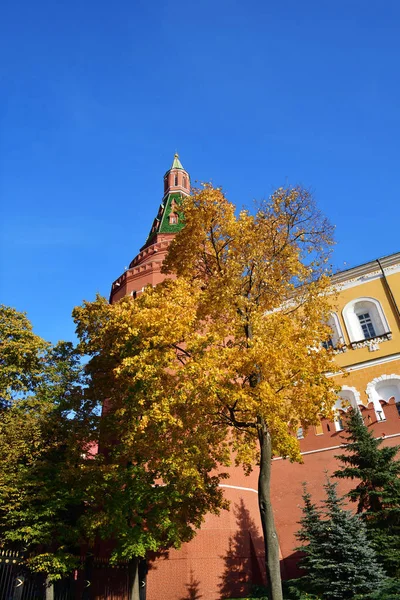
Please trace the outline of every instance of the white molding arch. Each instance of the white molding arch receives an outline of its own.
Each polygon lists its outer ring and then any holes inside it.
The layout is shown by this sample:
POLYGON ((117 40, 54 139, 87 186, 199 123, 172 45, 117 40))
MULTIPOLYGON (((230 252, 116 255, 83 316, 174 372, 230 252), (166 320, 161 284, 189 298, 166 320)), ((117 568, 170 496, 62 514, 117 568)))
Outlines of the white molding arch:
POLYGON ((336 431, 341 431, 343 428, 343 424, 341 416, 341 413, 346 413, 349 408, 353 408, 359 411, 359 405, 363 406, 362 405, 360 394, 356 388, 344 385, 338 395, 339 396, 335 404, 334 409, 335 415, 334 422, 336 431), (344 401, 348 405, 343 405, 344 401))
POLYGON ((332 332, 331 340, 334 348, 336 348, 344 343, 344 337, 341 325, 338 316, 336 312, 332 312, 328 321, 328 326, 331 328, 332 332))
POLYGON ((393 396, 396 403, 400 403, 400 375, 394 374, 388 375, 384 375, 374 378, 367 386, 366 391, 369 401, 373 403, 378 420, 383 417, 384 420, 385 417, 381 401, 387 403, 393 396))
POLYGON ((351 343, 362 341, 365 337, 357 315, 364 312, 369 314, 375 331, 375 338, 390 332, 389 325, 380 302, 376 299, 371 297, 359 297, 348 302, 342 310, 342 314, 349 338, 351 343))
POLYGON ((343 400, 347 401, 350 405, 341 408, 345 413, 351 407, 359 410, 359 406, 364 406, 361 400, 361 396, 357 389, 354 387, 343 385, 341 390, 339 393, 339 397, 343 400))

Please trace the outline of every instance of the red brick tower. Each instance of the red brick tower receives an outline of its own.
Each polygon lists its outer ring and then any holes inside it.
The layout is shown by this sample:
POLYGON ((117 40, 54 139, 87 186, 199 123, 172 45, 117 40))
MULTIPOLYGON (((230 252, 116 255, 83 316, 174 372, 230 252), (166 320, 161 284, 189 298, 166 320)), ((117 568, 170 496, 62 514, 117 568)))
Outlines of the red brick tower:
POLYGON ((134 297, 142 291, 143 287, 149 284, 156 285, 165 279, 165 275, 161 274, 161 266, 165 257, 170 243, 182 226, 182 222, 179 207, 183 197, 190 194, 190 176, 180 162, 178 154, 175 154, 171 168, 164 174, 164 195, 157 214, 145 243, 140 250, 139 254, 132 260, 127 271, 122 274, 112 285, 110 296, 110 303, 114 303, 126 295, 130 295, 134 297))

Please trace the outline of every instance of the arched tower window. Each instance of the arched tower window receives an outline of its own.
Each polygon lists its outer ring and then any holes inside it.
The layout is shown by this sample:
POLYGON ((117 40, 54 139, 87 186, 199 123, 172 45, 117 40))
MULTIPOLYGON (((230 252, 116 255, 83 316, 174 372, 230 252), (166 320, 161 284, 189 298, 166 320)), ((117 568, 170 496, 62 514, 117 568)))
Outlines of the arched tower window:
POLYGON ((366 297, 353 300, 346 305, 342 312, 344 321, 348 332, 349 338, 352 343, 377 337, 390 332, 389 326, 381 305, 379 301, 374 298, 368 298, 366 297))
POLYGON ((174 179, 174 185, 177 186, 178 186, 178 174, 175 174, 174 179))

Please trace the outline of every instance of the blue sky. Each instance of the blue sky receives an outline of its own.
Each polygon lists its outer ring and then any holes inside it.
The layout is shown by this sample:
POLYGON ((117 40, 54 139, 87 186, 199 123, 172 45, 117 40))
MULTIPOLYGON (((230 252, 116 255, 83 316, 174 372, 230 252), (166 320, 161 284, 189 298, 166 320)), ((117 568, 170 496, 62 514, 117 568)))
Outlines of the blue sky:
POLYGON ((37 333, 52 341, 74 338, 71 308, 99 292, 108 297, 111 282, 122 273, 145 240, 162 195, 162 178, 177 150, 192 179, 220 184, 238 207, 268 197, 277 186, 299 183, 313 189, 320 207, 337 227, 337 244, 334 254, 335 268, 345 268, 397 251, 400 207, 397 183, 400 159, 400 3, 396 0, 338 0, 334 2, 282 0, 200 0, 196 2, 135 0, 53 2, 41 0, 5 0, 0 21, 0 166, 1 302, 27 312, 37 333))

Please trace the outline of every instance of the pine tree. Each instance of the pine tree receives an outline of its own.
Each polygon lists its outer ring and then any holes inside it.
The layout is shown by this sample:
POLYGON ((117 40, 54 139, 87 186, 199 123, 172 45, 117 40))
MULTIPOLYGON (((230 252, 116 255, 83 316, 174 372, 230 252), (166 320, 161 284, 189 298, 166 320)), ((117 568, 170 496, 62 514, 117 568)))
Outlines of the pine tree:
POLYGON ((298 549, 306 554, 300 561, 300 567, 307 570, 308 574, 297 581, 302 590, 314 594, 325 600, 344 600, 367 596, 378 589, 386 582, 386 577, 367 538, 366 529, 359 516, 343 509, 344 500, 337 496, 336 485, 329 480, 325 483, 326 497, 323 503, 325 508, 321 510, 312 502, 310 494, 305 491, 303 497, 304 501, 303 516, 300 522, 301 528, 296 537, 303 543, 298 549))
POLYGON ((357 513, 361 514, 367 526, 368 534, 378 552, 378 556, 388 574, 395 577, 400 577, 400 460, 396 459, 396 454, 400 451, 400 446, 382 447, 383 438, 376 439, 373 434, 364 424, 361 414, 355 410, 350 410, 346 421, 347 444, 345 448, 345 453, 336 457, 343 463, 342 468, 334 473, 336 477, 358 480, 357 486, 349 492, 348 496, 353 502, 357 502, 357 513))

